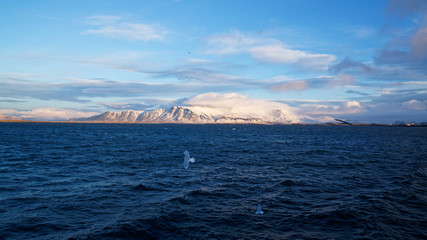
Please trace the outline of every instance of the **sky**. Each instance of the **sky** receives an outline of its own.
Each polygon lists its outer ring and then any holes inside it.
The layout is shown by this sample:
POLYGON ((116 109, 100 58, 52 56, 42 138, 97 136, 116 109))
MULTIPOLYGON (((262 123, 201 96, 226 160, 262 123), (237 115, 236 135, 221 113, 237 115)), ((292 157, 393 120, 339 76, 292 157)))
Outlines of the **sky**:
POLYGON ((34 1, 0 1, 0 118, 15 116, 25 119, 44 120, 66 120, 70 118, 87 117, 107 111, 138 110, 146 111, 186 103, 198 104, 197 100, 203 99, 203 104, 225 102, 246 105, 256 102, 287 105, 299 115, 310 116, 314 121, 325 122, 338 118, 361 123, 423 122, 427 122, 427 1, 421 0, 272 0, 268 1, 254 0, 124 0, 82 1, 42 0, 34 1))

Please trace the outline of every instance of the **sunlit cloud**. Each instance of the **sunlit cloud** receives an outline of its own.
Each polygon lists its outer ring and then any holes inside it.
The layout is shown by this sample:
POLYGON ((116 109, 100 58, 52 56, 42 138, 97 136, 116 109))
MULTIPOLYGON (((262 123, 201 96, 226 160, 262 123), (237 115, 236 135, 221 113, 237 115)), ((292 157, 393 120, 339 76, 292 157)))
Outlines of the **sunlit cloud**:
POLYGON ((301 111, 308 115, 327 115, 332 116, 336 115, 353 114, 359 113, 365 111, 365 109, 361 104, 360 102, 356 101, 348 101, 339 105, 335 105, 313 104, 303 104, 299 106, 301 111))
POLYGON ((192 97, 184 101, 182 105, 193 106, 198 106, 212 108, 222 113, 240 114, 238 116, 257 117, 273 121, 278 120, 282 120, 290 122, 300 122, 303 116, 297 115, 296 113, 297 109, 282 103, 254 98, 250 98, 247 96, 234 93, 223 94, 213 93, 207 93, 192 97))
POLYGON ((134 41, 142 41, 159 40, 163 40, 168 33, 165 27, 157 24, 148 24, 129 22, 123 21, 121 17, 115 16, 91 16, 87 18, 87 24, 97 26, 99 27, 95 29, 90 29, 83 32, 84 34, 88 34, 101 35, 111 38, 121 38, 134 41))
POLYGON ((323 123, 328 122, 336 122, 334 118, 348 119, 352 119, 356 117, 360 116, 368 112, 367 101, 357 101, 335 100, 321 100, 301 99, 296 100, 285 100, 281 101, 297 109, 297 114, 304 116, 303 121, 307 123, 314 123, 319 122, 323 123))
POLYGON ((427 110, 427 100, 421 101, 419 101, 414 99, 403 103, 402 104, 403 107, 412 110, 427 110))

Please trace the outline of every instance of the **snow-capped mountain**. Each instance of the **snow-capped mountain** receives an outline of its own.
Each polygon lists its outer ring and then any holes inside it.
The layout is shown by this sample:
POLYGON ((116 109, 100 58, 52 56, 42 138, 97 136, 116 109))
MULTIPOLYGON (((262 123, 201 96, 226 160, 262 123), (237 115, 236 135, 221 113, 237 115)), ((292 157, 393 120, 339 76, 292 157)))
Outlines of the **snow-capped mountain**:
POLYGON ((194 123, 198 124, 209 123, 228 123, 251 124, 286 124, 299 122, 299 119, 291 115, 288 115, 280 109, 273 110, 268 114, 251 113, 239 112, 231 110, 212 108, 213 107, 190 106, 174 106, 170 108, 163 108, 147 112, 130 110, 118 112, 108 112, 88 118, 70 119, 70 121, 104 122, 142 123, 194 123))

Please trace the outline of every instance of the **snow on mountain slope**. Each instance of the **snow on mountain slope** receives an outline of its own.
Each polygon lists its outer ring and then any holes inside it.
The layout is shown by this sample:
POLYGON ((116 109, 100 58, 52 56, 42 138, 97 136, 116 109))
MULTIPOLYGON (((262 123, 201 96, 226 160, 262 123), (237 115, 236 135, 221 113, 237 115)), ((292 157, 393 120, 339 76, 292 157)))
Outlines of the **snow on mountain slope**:
POLYGON ((211 108, 197 107, 189 107, 175 106, 168 109, 164 108, 146 112, 129 110, 120 112, 108 112, 88 118, 72 119, 70 120, 75 121, 102 122, 145 123, 245 123, 252 124, 295 123, 292 119, 287 119, 285 114, 278 110, 271 115, 273 116, 263 116, 259 114, 246 114, 229 112, 211 108))
POLYGON ((108 112, 88 118, 72 119, 76 121, 118 122, 155 123, 237 123, 260 124, 282 124, 297 123, 301 122, 301 116, 298 116, 295 109, 285 104, 277 102, 251 98, 233 93, 227 94, 207 93, 192 97, 183 101, 181 106, 175 106, 168 108, 163 108, 146 112, 129 110, 120 112, 108 112))

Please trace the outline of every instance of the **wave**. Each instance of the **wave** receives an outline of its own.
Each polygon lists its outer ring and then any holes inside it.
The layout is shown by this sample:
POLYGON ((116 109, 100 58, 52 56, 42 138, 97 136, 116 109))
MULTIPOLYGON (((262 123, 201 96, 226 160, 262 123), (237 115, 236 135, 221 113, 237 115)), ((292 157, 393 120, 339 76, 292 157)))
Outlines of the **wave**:
POLYGON ((139 184, 135 186, 132 186, 131 189, 138 191, 165 191, 165 190, 161 188, 151 187, 153 186, 148 186, 144 184, 139 184))
POLYGON ((24 124, 0 124, 0 135, 6 147, 1 148, 0 185, 0 239, 244 239, 426 239, 427 211, 426 179, 427 128, 396 128, 356 127, 348 128, 304 126, 237 126, 234 132, 231 125, 166 125, 169 129, 165 132, 165 125, 83 124, 24 124), (195 154, 197 162, 186 171, 182 166, 182 151, 186 149, 195 154), (264 214, 256 215, 257 204, 261 204, 264 214))

